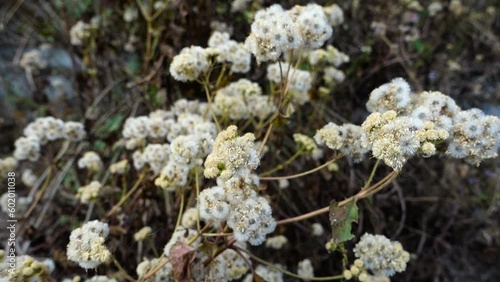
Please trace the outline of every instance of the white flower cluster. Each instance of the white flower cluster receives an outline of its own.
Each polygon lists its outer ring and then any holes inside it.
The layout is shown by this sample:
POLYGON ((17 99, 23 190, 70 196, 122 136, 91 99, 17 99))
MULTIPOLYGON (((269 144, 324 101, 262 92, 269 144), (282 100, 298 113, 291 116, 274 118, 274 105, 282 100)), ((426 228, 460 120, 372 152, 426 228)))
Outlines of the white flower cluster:
POLYGON ((207 50, 198 46, 184 47, 179 54, 174 57, 169 69, 170 73, 176 80, 185 82, 190 81, 197 80, 203 74, 207 72, 210 66, 210 62, 209 58, 210 54, 207 50))
POLYGON ((29 187, 33 186, 38 178, 33 172, 31 169, 27 169, 23 171, 21 178, 23 184, 29 187))
POLYGON ((19 62, 19 66, 20 66, 27 71, 35 71, 47 67, 48 63, 42 56, 42 54, 39 49, 34 49, 24 53, 19 62))
POLYGON ((437 152, 436 145, 452 136, 445 154, 455 158, 464 159, 471 164, 478 165, 485 159, 496 158, 500 147, 498 137, 500 129, 499 118, 494 116, 487 116, 479 109, 461 111, 452 98, 437 91, 425 91, 419 94, 412 95, 408 84, 402 78, 396 78, 389 83, 382 85, 373 91, 367 104, 367 108, 373 112, 362 125, 366 132, 372 145, 372 152, 375 157, 382 160, 396 170, 400 170, 406 161, 415 154, 420 153, 425 157, 433 155, 437 152))
POLYGON ((9 266, 10 266, 5 259, 5 251, 0 249, 0 281, 21 282, 28 281, 33 282, 37 282, 50 281, 50 274, 55 268, 54 263, 51 259, 46 259, 43 261, 39 261, 32 257, 27 255, 23 255, 16 257, 15 269, 12 271, 9 266))
POLYGON ((102 169, 103 165, 102 161, 99 155, 93 151, 89 151, 84 153, 83 157, 78 160, 78 166, 81 170, 85 168, 92 172, 98 172, 102 169))
MULTIPOLYGON (((210 121, 202 117, 207 105, 196 101, 188 101, 184 99, 180 99, 174 103, 171 111, 158 110, 150 113, 149 116, 129 117, 125 122, 122 135, 125 139, 127 149, 132 150, 138 147, 144 146, 148 141, 158 140, 162 141, 166 139, 171 142, 180 135, 185 135, 195 133, 209 133, 215 136, 216 132, 216 126, 210 121)), ((143 167, 141 166, 135 168, 138 169, 143 167)))
MULTIPOLYGON (((164 266, 152 276, 148 279, 144 280, 146 282, 154 282, 161 281, 166 282, 175 281, 174 277, 172 272, 173 268, 171 263, 168 263, 164 266)), ((137 266, 136 270, 139 280, 145 276, 148 272, 160 263, 160 259, 155 258, 151 260, 145 259, 137 266)))
POLYGON ((425 157, 430 157, 436 153, 436 149, 435 144, 447 139, 449 135, 447 130, 437 129, 432 121, 421 122, 420 120, 405 116, 398 116, 395 111, 390 110, 382 114, 377 112, 370 114, 362 125, 364 131, 365 131, 372 146, 372 152, 373 156, 384 161, 389 166, 395 170, 400 171, 407 160, 418 153, 420 153, 425 157))
POLYGON ((330 25, 334 26, 338 26, 342 24, 344 21, 344 13, 342 9, 336 4, 332 4, 332 5, 326 7, 322 7, 326 15, 330 25))
POLYGON ((302 146, 305 150, 307 153, 311 154, 312 158, 316 160, 320 159, 323 155, 323 150, 319 148, 318 147, 313 138, 310 137, 306 135, 298 133, 294 133, 296 134, 293 134, 293 138, 298 147, 302 146))
POLYGON ((192 207, 185 210, 183 215, 181 219, 181 225, 186 228, 192 228, 196 226, 198 219, 198 210, 196 207, 192 207))
POLYGON ((312 85, 312 77, 310 72, 297 69, 284 62, 278 63, 270 64, 267 69, 267 78, 271 81, 277 83, 281 83, 282 78, 287 80, 289 90, 287 94, 288 98, 293 103, 298 105, 302 105, 309 101, 308 91, 309 91, 312 85), (286 75, 288 71, 288 78, 286 75))
POLYGON ((6 176, 8 172, 12 172, 13 171, 17 168, 18 164, 18 162, 16 158, 12 157, 7 157, 3 159, 0 159, 0 180, 1 180, 6 176))
POLYGON ((124 160, 114 163, 110 165, 109 169, 112 174, 117 174, 121 175, 127 172, 130 168, 130 167, 129 163, 127 159, 124 159, 124 160))
POLYGON ((76 46, 80 46, 84 44, 85 40, 89 38, 91 34, 92 25, 90 24, 85 23, 81 20, 76 23, 76 24, 72 26, 69 32, 70 34, 70 38, 71 44, 76 46))
POLYGON ((330 122, 322 128, 318 130, 314 138, 319 145, 325 145, 331 149, 338 150, 344 155, 352 157, 354 162, 359 162, 363 159, 365 154, 370 151, 370 145, 368 137, 361 127, 353 124, 344 124, 340 126, 330 122))
POLYGON ((312 263, 310 259, 304 259, 298 263, 298 267, 297 274, 302 277, 306 278, 307 277, 311 278, 314 277, 314 269, 312 265, 312 263))
POLYGON ((85 223, 83 226, 72 231, 70 237, 70 241, 67 247, 67 256, 69 260, 76 262, 83 268, 87 269, 91 269, 95 268, 102 263, 106 262, 110 259, 111 255, 109 251, 104 244, 105 240, 109 233, 109 228, 107 224, 95 220, 85 223))
POLYGON ((331 66, 336 68, 345 63, 349 62, 350 59, 348 55, 340 51, 332 45, 328 45, 325 49, 321 49, 313 50, 307 53, 308 62, 312 66, 331 66))
MULTIPOLYGON (((16 218, 21 218, 32 202, 33 198, 28 196, 24 197, 16 196, 16 205, 15 214, 16 218)), ((3 212, 7 214, 9 214, 11 209, 8 207, 13 205, 9 205, 9 199, 12 199, 13 194, 11 193, 5 192, 0 198, 0 207, 3 212)))
POLYGON ((190 170, 196 166, 200 166, 203 164, 203 160, 209 153, 212 148, 214 141, 214 136, 208 132, 195 132, 188 135, 179 135, 170 145, 170 156, 167 163, 162 169, 159 176, 155 181, 155 185, 160 186, 165 189, 179 187, 187 184, 187 178, 190 170))
POLYGON ((94 200, 98 198, 98 196, 99 192, 102 187, 102 184, 98 181, 92 181, 91 183, 85 186, 83 186, 79 188, 78 189, 76 197, 78 197, 81 203, 87 204, 94 200))
MULTIPOLYGON (((283 273, 273 268, 268 267, 263 265, 259 265, 254 269, 255 273, 259 275, 263 280, 264 281, 282 282, 284 281, 283 277, 283 273)), ((243 280, 243 282, 250 282, 254 281, 253 278, 252 274, 248 274, 243 280)), ((279 264, 274 265, 280 268, 283 268, 283 266, 279 264)))
POLYGON ((282 235, 276 235, 278 236, 269 237, 266 241, 266 247, 278 250, 283 248, 288 242, 288 238, 282 235))
POLYGON ((148 236, 152 233, 152 228, 148 226, 142 227, 139 231, 134 234, 134 240, 138 242, 140 241, 144 241, 147 237, 148 236))
POLYGON ((108 276, 101 275, 97 275, 87 279, 86 278, 84 282, 118 282, 117 280, 113 278, 109 278, 108 276))
POLYGON ((140 171, 146 164, 154 173, 159 175, 155 180, 155 185, 160 186, 165 189, 173 189, 187 184, 187 180, 190 170, 196 166, 203 164, 203 160, 211 151, 217 130, 213 122, 203 117, 202 113, 206 111, 206 104, 182 99, 174 103, 170 111, 158 110, 149 114, 149 116, 140 116, 126 120, 122 134, 125 139, 127 149, 134 149, 145 146, 144 150, 138 149, 132 154, 134 168, 140 171), (155 143, 147 144, 148 141, 161 143, 155 143), (168 141, 171 143, 162 143, 168 141))
POLYGON ((383 113, 389 110, 392 110, 400 112, 404 110, 409 106, 411 98, 410 99, 411 91, 409 84, 402 78, 395 78, 390 82, 382 85, 372 91, 370 95, 369 99, 366 105, 369 112, 379 112, 383 113))
POLYGON ((407 262, 409 261, 410 257, 409 253, 405 251, 400 243, 391 241, 383 235, 373 235, 365 233, 361 238, 354 248, 354 253, 357 258, 361 259, 365 268, 370 270, 377 275, 393 276, 397 272, 403 272, 406 268, 407 262))
POLYGON ((50 141, 55 141, 63 138, 70 141, 74 142, 82 140, 87 135, 82 124, 78 122, 63 122, 62 120, 51 117, 44 117, 42 118, 38 118, 24 129, 24 136, 16 140, 15 145, 14 157, 19 160, 26 160, 35 161, 39 159, 41 146, 46 144, 50 141))
POLYGON ((318 237, 323 235, 324 234, 324 230, 323 226, 319 223, 313 223, 311 227, 312 230, 311 231, 312 236, 314 236, 318 237))
POLYGON ((258 184, 258 177, 250 173, 250 169, 256 169, 260 161, 258 153, 254 146, 255 135, 248 133, 240 137, 237 132, 237 127, 233 125, 218 134, 212 151, 205 161, 204 177, 211 178, 219 177, 216 186, 204 190, 200 193, 199 200, 200 217, 206 221, 213 220, 217 222, 226 221, 228 226, 233 229, 235 238, 239 241, 247 241, 253 245, 259 245, 265 241, 265 235, 274 231, 276 224, 272 216, 271 208, 267 200, 256 193, 254 189, 258 184))
POLYGON ((451 130, 453 122, 452 121, 454 117, 460 110, 460 109, 452 98, 437 91, 425 91, 417 95, 415 95, 412 100, 414 102, 408 115, 414 118, 419 119, 422 123, 426 121, 431 121, 435 124, 437 128, 449 131, 451 130))
POLYGON ((261 245, 265 240, 265 235, 274 231, 276 224, 272 216, 271 207, 265 198, 258 196, 254 189, 255 184, 247 183, 241 178, 234 178, 225 182, 220 179, 218 181, 219 186, 217 186, 203 190, 200 194, 199 201, 200 217, 206 221, 215 220, 216 222, 227 221, 227 225, 233 229, 235 238, 240 242, 247 241, 253 245, 261 245))
POLYGON ((453 119, 453 126, 451 132, 451 138, 447 149, 446 154, 454 158, 463 159, 469 163, 476 165, 480 164, 482 160, 494 158, 498 157, 498 151, 500 147, 500 120, 497 116, 485 115, 480 109, 473 109, 458 112, 453 119))
POLYGON ((209 37, 208 48, 197 46, 186 47, 182 49, 180 53, 174 57, 169 69, 170 73, 176 80, 185 82, 198 80, 209 71, 209 69, 214 61, 220 63, 226 63, 230 65, 231 72, 238 73, 245 73, 250 70, 251 62, 251 55, 246 49, 243 44, 230 39, 229 33, 216 31, 209 37))
POLYGON ((310 4, 306 6, 296 6, 291 9, 286 11, 277 3, 265 9, 258 11, 255 16, 255 19, 251 26, 251 34, 247 38, 245 44, 250 51, 256 56, 257 61, 261 62, 266 61, 277 61, 282 54, 295 49, 313 49, 321 47, 332 35, 332 29, 323 9, 320 5, 310 4))
POLYGON ((208 178, 215 178, 219 176, 222 180, 226 181, 233 177, 244 177, 248 175, 251 169, 256 169, 260 162, 260 159, 258 153, 254 147, 254 143, 255 137, 253 133, 248 133, 243 136, 238 136, 237 127, 233 125, 219 133, 216 137, 212 152, 207 156, 205 163, 204 175, 208 178))
POLYGON ((229 33, 223 32, 215 31, 211 36, 208 42, 208 46, 212 48, 210 52, 214 52, 216 55, 216 61, 220 63, 230 63, 230 70, 235 73, 245 73, 250 70, 251 62, 251 55, 245 48, 244 44, 229 39, 229 33))
POLYGON ((258 84, 245 79, 240 79, 217 91, 214 101, 213 108, 216 115, 229 117, 232 120, 248 119, 253 116, 262 120, 266 118, 275 111, 275 107, 270 97, 266 95, 262 95, 262 90, 258 84))

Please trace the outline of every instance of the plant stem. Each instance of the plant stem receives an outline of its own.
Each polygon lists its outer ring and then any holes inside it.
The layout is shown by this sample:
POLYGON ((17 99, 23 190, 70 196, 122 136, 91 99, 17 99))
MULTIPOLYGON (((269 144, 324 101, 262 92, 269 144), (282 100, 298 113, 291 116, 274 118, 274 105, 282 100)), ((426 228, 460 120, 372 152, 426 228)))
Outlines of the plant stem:
MULTIPOLYGON (((366 189, 362 190, 355 195, 348 198, 338 203, 338 206, 341 207, 346 205, 354 201, 366 198, 372 195, 386 187, 389 184, 399 175, 395 170, 381 180, 372 186, 366 189)), ((296 217, 284 219, 279 221, 277 221, 277 225, 287 224, 300 221, 323 214, 329 212, 329 206, 323 208, 301 215, 296 217)))
POLYGON ((341 154, 337 156, 328 161, 322 165, 308 171, 292 175, 285 176, 265 177, 260 177, 260 180, 265 180, 263 181, 270 180, 281 180, 297 178, 313 173, 320 170, 325 167, 329 165, 330 163, 334 162, 344 156, 341 154))
POLYGON ((147 172, 142 172, 139 178, 129 192, 123 197, 122 198, 107 214, 106 217, 110 217, 128 198, 137 190, 145 177, 146 173, 147 172))

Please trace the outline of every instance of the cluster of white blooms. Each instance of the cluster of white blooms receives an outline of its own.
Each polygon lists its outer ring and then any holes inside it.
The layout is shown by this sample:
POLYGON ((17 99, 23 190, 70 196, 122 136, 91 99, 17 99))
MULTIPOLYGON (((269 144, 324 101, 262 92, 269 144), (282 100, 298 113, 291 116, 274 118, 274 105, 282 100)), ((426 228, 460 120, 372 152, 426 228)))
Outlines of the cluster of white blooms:
MULTIPOLYGON (((254 272, 260 276, 263 280, 264 281, 282 282, 284 281, 283 277, 283 273, 273 268, 268 267, 263 265, 259 265, 255 268, 254 272)), ((248 274, 243 280, 243 282, 250 282, 254 281, 253 278, 252 274, 248 274)), ((280 268, 283 268, 283 266, 279 264, 274 265, 280 268)))
POLYGON ((90 278, 84 280, 84 282, 117 282, 117 280, 113 278, 109 278, 108 276, 98 275, 97 275, 90 278))
POLYGON ((64 138, 65 138, 70 141, 75 142, 76 142, 80 141, 84 139, 86 135, 86 130, 85 132, 84 125, 80 122, 68 121, 64 123, 64 138))
MULTIPOLYGON (((142 163, 141 167, 147 163, 151 169, 155 174, 160 172, 164 166, 165 167, 168 162, 170 155, 170 144, 148 144, 144 149, 139 157, 138 153, 134 154, 135 160, 139 160, 140 159, 142 163)), ((139 167, 139 163, 135 163, 136 167, 139 167)), ((138 152, 140 151, 135 151, 138 152)))
POLYGON ((91 183, 85 186, 83 186, 78 189, 76 197, 78 197, 81 203, 87 204, 94 200, 98 198, 98 196, 99 192, 102 187, 102 184, 98 181, 92 181, 91 183))
POLYGON ((427 9, 428 9, 429 16, 433 17, 435 16, 443 10, 443 7, 441 3, 437 1, 430 3, 429 5, 427 9))
POLYGON ((480 109, 473 109, 458 112, 453 119, 453 126, 451 132, 451 138, 447 149, 446 154, 454 158, 463 159, 469 163, 476 165, 480 164, 482 160, 494 158, 498 157, 498 151, 500 147, 500 120, 497 116, 485 115, 480 109))
POLYGON ((3 159, 0 159, 0 180, 7 175, 8 172, 12 172, 13 171, 17 168, 18 162, 16 158, 12 157, 7 157, 3 159))
MULTIPOLYGON (((148 140, 158 140, 162 141, 166 139, 171 142, 180 135, 199 134, 209 133, 215 137, 216 131, 216 127, 214 123, 206 119, 202 115, 206 108, 206 104, 195 101, 188 101, 184 99, 180 99, 173 104, 171 111, 159 110, 152 112, 147 116, 129 117, 125 122, 122 134, 125 140, 127 149, 132 150, 138 147, 144 146, 148 140)), ((138 169, 143 167, 141 166, 135 168, 138 169)))
POLYGON ((390 82, 382 85, 372 91, 370 95, 369 99, 366 105, 368 110, 371 112, 379 112, 383 113, 389 110, 392 110, 400 112, 404 110, 409 106, 411 99, 411 90, 409 84, 402 78, 395 78, 390 82))
POLYGON ((109 169, 112 174, 117 174, 121 175, 125 173, 129 170, 130 166, 128 160, 126 159, 123 160, 118 162, 110 165, 109 169))
POLYGON ((319 148, 318 147, 313 138, 310 137, 306 135, 298 133, 293 134, 293 136, 295 142, 299 147, 302 146, 308 154, 309 153, 310 153, 313 159, 316 160, 320 159, 323 155, 323 150, 319 148))
POLYGON ((454 116, 460 111, 460 109, 452 98, 437 91, 425 91, 417 95, 415 95, 411 101, 414 101, 411 111, 408 115, 423 122, 427 121, 431 121, 435 124, 437 128, 449 131, 451 130, 454 116))
POLYGON ((203 190, 200 194, 199 201, 200 217, 206 221, 212 220, 219 221, 227 221, 227 225, 233 229, 235 238, 240 242, 247 241, 253 245, 261 245, 265 240, 265 235, 274 231, 276 224, 272 216, 271 208, 267 200, 256 193, 254 189, 258 183, 258 178, 254 176, 248 176, 246 179, 235 177, 225 182, 219 178, 217 186, 203 190))
MULTIPOLYGON (((167 263, 152 276, 144 281, 147 282, 153 282, 162 281, 166 282, 175 281, 172 270, 173 270, 172 263, 167 263)), ((155 259, 150 260, 145 258, 137 267, 136 270, 139 280, 145 276, 148 272, 160 263, 160 259, 155 259)))
POLYGON ((355 162, 360 162, 364 156, 370 149, 370 143, 366 134, 361 127, 353 124, 344 124, 340 126, 330 122, 322 128, 318 130, 314 138, 319 145, 325 145, 331 149, 338 150, 344 155, 352 157, 355 162))
POLYGON ((192 228, 196 226, 198 219, 198 209, 194 207, 193 207, 185 210, 182 216, 181 221, 181 225, 186 228, 192 228))
POLYGON ((251 0, 233 0, 231 4, 231 12, 241 12, 245 11, 249 3, 253 1, 251 0))
POLYGON ((232 120, 248 119, 252 116, 261 119, 261 120, 266 118, 275 111, 275 107, 270 97, 266 95, 262 95, 262 90, 258 84, 245 79, 240 79, 217 91, 214 101, 213 108, 216 115, 229 117, 232 120))
POLYGON ((449 135, 446 130, 436 128, 434 123, 430 121, 420 122, 420 120, 405 116, 398 116, 395 111, 390 110, 382 114, 377 112, 370 114, 362 125, 372 146, 372 152, 373 156, 384 161, 389 166, 395 170, 400 171, 407 160, 418 153, 420 153, 425 157, 433 156, 436 152, 435 144, 445 140, 449 135))
POLYGON ((377 275, 393 276, 397 272, 402 272, 406 269, 406 265, 410 258, 409 253, 405 251, 400 243, 391 241, 383 235, 373 235, 365 233, 353 249, 355 256, 363 261, 363 266, 377 275))
POLYGON ((38 49, 34 49, 24 53, 19 62, 19 66, 20 66, 27 71, 35 71, 40 69, 44 69, 47 65, 48 64, 46 60, 42 57, 42 53, 38 49))
POLYGON ((258 11, 255 16, 255 19, 251 26, 251 34, 247 38, 245 44, 250 52, 254 54, 258 62, 269 61, 277 61, 282 54, 295 49, 313 49, 321 47, 332 35, 332 30, 327 17, 321 6, 314 4, 310 4, 306 6, 296 6, 286 12, 279 4, 275 4, 265 9, 258 11))
POLYGON ((24 212, 26 211, 33 200, 30 196, 25 197, 21 197, 16 195, 12 193, 6 192, 0 197, 0 207, 3 212, 7 214, 10 214, 12 209, 12 205, 9 205, 9 199, 13 200, 13 197, 16 197, 15 202, 16 203, 15 210, 15 214, 16 218, 18 218, 22 217, 24 212))
POLYGON ((69 30, 70 36, 71 44, 76 46, 80 46, 84 44, 84 41, 90 37, 91 33, 92 25, 90 24, 85 23, 81 20, 71 27, 70 32, 69 30))
POLYGON ((269 248, 278 249, 276 250, 283 248, 288 242, 288 238, 282 235, 276 235, 278 236, 269 237, 266 241, 266 247, 269 248))
POLYGON ((102 169, 103 165, 100 156, 96 153, 92 151, 89 151, 84 153, 83 157, 78 160, 78 166, 81 170, 85 168, 92 172, 98 172, 102 169))
MULTIPOLYGON (((244 258, 239 254, 235 251, 231 249, 226 249, 221 255, 221 257, 225 266, 225 276, 224 278, 226 281, 230 281, 239 279, 248 271, 249 267, 244 258)), ((236 243, 235 246, 246 249, 246 246, 242 244, 236 243)), ((243 252, 239 252, 246 258, 249 262, 249 257, 247 253, 243 252)))
POLYGON ((302 105, 309 101, 308 91, 309 91, 312 85, 312 77, 310 72, 297 69, 287 63, 283 62, 277 62, 279 63, 270 64, 267 69, 267 78, 271 81, 277 83, 281 83, 282 79, 286 79, 288 86, 288 95, 291 102, 298 105, 302 105), (288 71, 288 77, 286 76, 288 71))
POLYGON ((204 175, 208 178, 215 178, 219 176, 222 180, 226 181, 233 177, 244 177, 249 174, 250 169, 256 169, 260 162, 258 153, 254 146, 255 137, 253 133, 248 133, 243 136, 238 136, 237 127, 233 125, 219 133, 216 137, 212 152, 207 156, 205 163, 204 175))
POLYGON ((340 83, 344 81, 345 80, 345 76, 344 72, 340 70, 333 67, 327 67, 324 69, 323 80, 329 85, 331 85, 336 83, 340 83))
POLYGON ((326 7, 322 7, 326 15, 330 25, 334 26, 338 26, 342 24, 344 21, 344 13, 342 9, 336 4, 331 5, 326 7))
POLYGON ((109 251, 104 244, 105 240, 109 233, 109 228, 107 224, 95 220, 85 223, 83 226, 72 231, 70 237, 70 241, 67 247, 67 256, 69 260, 76 262, 83 268, 87 269, 91 269, 95 268, 102 263, 106 262, 110 259, 111 255, 109 251))
POLYGON ((28 160, 33 162, 38 160, 40 156, 40 139, 34 136, 29 136, 27 137, 22 137, 18 138, 15 142, 15 150, 13 156, 18 160, 28 160))
MULTIPOLYGON (((189 172, 193 167, 203 165, 203 160, 210 152, 214 143, 214 136, 211 128, 208 132, 204 131, 200 132, 194 132, 191 134, 185 135, 181 135, 174 139, 170 145, 170 156, 167 163, 162 169, 159 177, 155 180, 155 184, 165 189, 170 188, 174 188, 186 185, 189 172)), ((205 122, 207 124, 214 126, 214 124, 205 122)))
POLYGON ((82 140, 87 135, 82 124, 77 122, 63 122, 62 120, 51 117, 42 117, 27 125, 27 126, 24 130, 24 136, 16 140, 15 145, 14 157, 19 160, 26 160, 35 161, 39 159, 41 146, 46 144, 50 141, 55 141, 63 138, 73 142, 82 140))
POLYGON ((139 231, 134 234, 134 240, 137 241, 144 241, 147 237, 148 236, 152 233, 152 228, 148 226, 142 227, 139 231))
POLYGON ((298 267, 297 274, 302 277, 307 278, 307 277, 311 278, 314 277, 314 269, 312 265, 312 263, 310 259, 304 259, 298 263, 298 267))
POLYGON ((265 241, 265 235, 274 231, 276 224, 272 216, 271 208, 267 200, 256 193, 255 188, 259 184, 258 177, 250 173, 252 169, 256 169, 260 161, 258 153, 254 146, 255 135, 248 133, 243 136, 238 136, 237 127, 233 125, 218 134, 212 151, 205 161, 204 177, 211 178, 218 177, 216 186, 204 190, 200 193, 199 200, 200 217, 206 221, 213 220, 217 222, 226 221, 228 226, 233 229, 236 240, 241 242, 246 241, 253 245, 259 245, 265 241))
POLYGON ((215 31, 211 36, 208 42, 208 46, 213 49, 209 51, 216 53, 216 61, 222 63, 229 63, 231 71, 235 73, 245 73, 250 70, 251 62, 251 55, 246 49, 243 44, 229 39, 229 33, 223 32, 215 31))
POLYGON ((324 230, 323 226, 319 223, 313 223, 311 227, 312 231, 311 232, 312 235, 318 237, 323 235, 324 234, 324 230))
POLYGON ((207 72, 210 66, 210 52, 203 48, 198 46, 184 47, 179 54, 174 57, 169 69, 170 73, 176 80, 185 82, 188 81, 193 81, 199 79, 201 75, 207 72))
POLYGON ((182 99, 174 103, 170 111, 157 110, 147 116, 131 117, 126 120, 122 134, 125 139, 127 149, 135 149, 139 147, 132 155, 135 170, 141 170, 146 164, 156 174, 160 174, 155 180, 155 185, 160 186, 165 189, 172 189, 186 185, 189 173, 195 166, 203 164, 203 160, 211 151, 217 130, 213 122, 203 117, 202 113, 206 112, 206 104, 195 101, 189 101, 182 99), (149 141, 162 143, 155 143, 147 144, 149 141), (145 146, 144 151, 140 148, 145 146), (171 143, 164 143, 166 141, 171 143))
POLYGON ((50 281, 50 274, 55 268, 54 262, 50 259, 46 259, 43 261, 39 261, 32 257, 27 255, 23 255, 16 257, 15 268, 11 270, 10 266, 5 259, 5 251, 0 249, 0 281, 19 282, 29 281, 32 282, 37 282, 50 281))
POLYGON ((225 32, 215 31, 208 40, 208 48, 197 46, 186 47, 182 49, 180 53, 174 57, 169 69, 170 73, 176 80, 185 82, 197 80, 207 73, 212 63, 216 62, 229 64, 231 72, 238 73, 245 73, 250 70, 251 62, 251 55, 246 49, 244 44, 231 40, 229 34, 225 32))
POLYGON ((340 51, 332 45, 328 45, 325 49, 321 49, 313 50, 307 53, 308 62, 312 66, 332 66, 336 68, 345 63, 349 62, 350 59, 348 55, 340 51))
POLYGON ((126 5, 123 14, 123 20, 126 22, 131 22, 135 21, 138 17, 139 14, 137 8, 133 5, 126 5))

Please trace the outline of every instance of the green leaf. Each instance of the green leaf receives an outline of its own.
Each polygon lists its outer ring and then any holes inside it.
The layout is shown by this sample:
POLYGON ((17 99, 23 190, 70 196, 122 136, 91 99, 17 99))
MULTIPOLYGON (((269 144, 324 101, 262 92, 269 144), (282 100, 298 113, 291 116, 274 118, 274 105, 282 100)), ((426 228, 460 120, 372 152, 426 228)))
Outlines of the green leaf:
POLYGON ((340 207, 337 202, 333 200, 330 205, 330 209, 329 216, 330 222, 332 229, 332 244, 333 242, 332 251, 339 245, 354 238, 352 234, 352 223, 357 223, 358 219, 358 208, 355 201, 344 206, 340 207))
POLYGON ((415 50, 420 53, 424 51, 425 47, 423 42, 420 40, 416 40, 412 43, 414 43, 415 50))
POLYGON ((97 129, 97 134, 100 136, 105 137, 109 135, 109 134, 118 130, 119 129, 124 118, 124 116, 120 114, 114 116, 107 120, 104 124, 100 125, 97 129))

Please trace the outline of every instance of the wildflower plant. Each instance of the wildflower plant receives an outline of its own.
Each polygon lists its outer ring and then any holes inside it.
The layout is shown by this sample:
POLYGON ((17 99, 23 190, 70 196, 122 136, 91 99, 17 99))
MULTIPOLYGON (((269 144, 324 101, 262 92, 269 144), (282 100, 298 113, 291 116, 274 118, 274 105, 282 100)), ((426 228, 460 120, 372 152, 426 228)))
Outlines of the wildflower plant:
MULTIPOLYGON (((353 122, 336 112, 340 86, 356 77, 356 67, 363 64, 363 58, 345 46, 334 47, 333 39, 348 15, 336 4, 324 7, 313 3, 286 8, 278 4, 260 8, 260 1, 236 1, 218 8, 238 15, 235 21, 247 25, 249 30, 244 38, 227 30, 213 30, 205 39, 174 48, 166 47, 162 23, 169 22, 172 33, 190 34, 177 24, 191 19, 185 14, 175 14, 185 6, 169 1, 130 1, 125 5, 120 4, 120 19, 130 32, 116 39, 131 56, 139 48, 143 48, 141 78, 125 82, 120 79, 93 99, 81 122, 61 119, 47 115, 28 124, 15 142, 10 156, 0 159, 0 179, 12 171, 22 173, 23 190, 18 198, 16 216, 38 229, 47 214, 60 214, 47 201, 53 201, 72 212, 59 217, 54 226, 73 226, 72 232, 59 232, 69 241, 57 264, 74 270, 72 281, 81 281, 78 268, 97 271, 89 281, 287 281, 288 277, 304 280, 337 280, 378 281, 405 271, 415 249, 381 235, 363 234, 365 227, 375 223, 371 214, 379 198, 375 196, 390 184, 402 196, 401 188, 395 181, 416 163, 432 157, 459 159, 476 166, 497 157, 500 146, 500 119, 477 108, 461 109, 452 97, 438 91, 424 91, 413 73, 408 72, 408 78, 394 77, 367 92, 362 110, 352 112, 353 122), (99 113, 99 103, 116 94, 115 88, 133 93, 119 98, 119 106, 99 113), (281 261, 290 250, 307 252, 305 257, 294 257, 281 261), (334 267, 326 277, 320 264, 328 260, 334 267), (139 29, 144 29, 146 39, 136 41, 139 29), (31 219, 38 212, 40 219, 31 219), (174 85, 166 91, 165 84, 174 85)), ((68 30, 68 42, 81 57, 82 68, 95 84, 97 64, 95 53, 100 46, 99 29, 115 18, 95 17, 89 20, 77 20, 68 30)), ((50 266, 26 255, 15 270, 15 281, 45 281, 52 271, 50 266)), ((26 53, 20 63, 27 70, 48 68, 34 53, 26 53)), ((383 40, 391 32, 389 27, 375 21, 370 25, 383 40)), ((426 7, 431 18, 437 18, 445 11, 434 3, 426 7)), ((2 212, 9 213, 9 192, 0 198, 2 212)), ((23 226, 20 239, 27 247, 33 242, 23 226)), ((446 8, 460 16, 460 7, 453 1, 446 8)), ((425 10, 414 2, 408 8, 425 10)), ((6 276, 3 263, 0 275, 6 276)), ((396 233, 404 229, 404 221, 396 233)))

